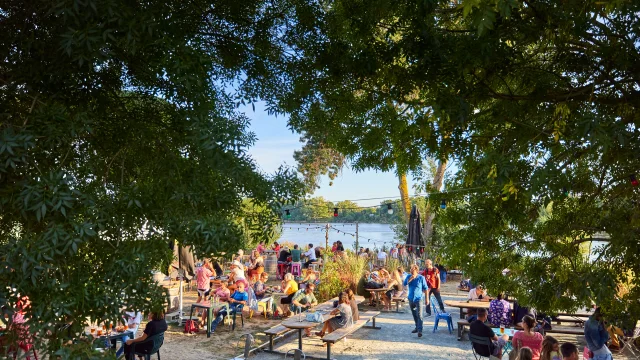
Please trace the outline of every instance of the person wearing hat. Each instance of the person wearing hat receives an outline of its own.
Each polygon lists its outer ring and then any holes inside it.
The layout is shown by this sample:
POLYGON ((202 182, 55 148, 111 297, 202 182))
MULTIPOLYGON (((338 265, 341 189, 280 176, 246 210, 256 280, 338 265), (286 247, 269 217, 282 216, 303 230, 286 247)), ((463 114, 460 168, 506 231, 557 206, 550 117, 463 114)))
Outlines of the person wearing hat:
POLYGON ((236 289, 236 282, 241 281, 245 283, 245 289, 248 285, 245 275, 243 266, 238 260, 234 260, 231 264, 230 269, 231 271, 229 277, 229 289, 232 291, 236 289))

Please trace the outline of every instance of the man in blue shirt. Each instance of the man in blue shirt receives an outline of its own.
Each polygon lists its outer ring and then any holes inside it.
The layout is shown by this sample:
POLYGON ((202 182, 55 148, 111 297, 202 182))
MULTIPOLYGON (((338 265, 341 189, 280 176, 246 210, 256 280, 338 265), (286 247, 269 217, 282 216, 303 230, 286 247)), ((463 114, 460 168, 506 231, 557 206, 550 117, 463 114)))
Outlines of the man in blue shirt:
POLYGON ((404 286, 408 288, 408 298, 409 304, 414 320, 416 327, 411 333, 418 333, 418 337, 422 337, 423 323, 423 295, 426 299, 426 293, 428 290, 427 282, 423 276, 419 274, 419 266, 415 264, 411 266, 410 273, 412 274, 404 280, 404 286))
MULTIPOLYGON (((245 291, 245 284, 241 281, 236 282, 237 290, 232 294, 228 300, 230 304, 230 313, 237 311, 235 310, 242 311, 238 309, 241 305, 246 305, 248 299, 248 295, 245 291)), ((213 333, 217 327, 219 323, 223 321, 224 318, 228 313, 226 309, 222 309, 214 320, 211 325, 211 332, 213 333)))

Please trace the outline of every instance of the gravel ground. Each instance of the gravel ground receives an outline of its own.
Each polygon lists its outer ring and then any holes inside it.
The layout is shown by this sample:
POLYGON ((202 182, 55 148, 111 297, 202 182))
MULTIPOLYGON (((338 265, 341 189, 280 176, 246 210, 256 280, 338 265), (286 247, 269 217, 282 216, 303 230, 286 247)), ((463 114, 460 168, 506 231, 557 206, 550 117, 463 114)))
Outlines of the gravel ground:
MULTIPOLYGON (((377 317, 376 325, 381 326, 382 330, 361 329, 349 336, 347 341, 342 341, 332 346, 332 357, 339 359, 412 359, 416 358, 433 359, 474 359, 468 339, 465 334, 463 341, 457 341, 456 322, 459 318, 459 310, 455 308, 446 308, 447 312, 453 313, 454 333, 449 335, 445 324, 441 321, 437 333, 432 333, 434 317, 425 318, 423 338, 418 338, 416 334, 410 334, 414 327, 412 317, 406 304, 404 314, 384 313, 377 317)), ((263 331, 281 322, 267 319, 254 315, 253 319, 245 321, 245 326, 231 333, 228 326, 221 326, 209 339, 204 332, 194 335, 182 334, 182 329, 170 324, 161 353, 162 359, 191 360, 214 359, 230 359, 242 353, 241 335, 249 332, 254 336, 257 346, 269 340, 263 331)), ((303 338, 303 351, 308 355, 326 358, 326 348, 321 345, 320 337, 303 338)), ((455 292, 455 283, 449 282, 443 285, 443 299, 465 299, 465 294, 455 292)), ((276 343, 276 350, 287 351, 297 347, 297 335, 294 334, 276 343)), ((583 336, 554 335, 560 342, 569 341, 576 343, 581 351, 585 343, 583 336)), ((275 354, 259 353, 250 357, 257 360, 282 360, 284 356, 275 354)), ((195 301, 195 292, 190 292, 185 295, 185 305, 195 301)), ((614 355, 614 359, 632 359, 622 355, 614 355)), ((371 310, 368 306, 360 306, 361 311, 371 310)))

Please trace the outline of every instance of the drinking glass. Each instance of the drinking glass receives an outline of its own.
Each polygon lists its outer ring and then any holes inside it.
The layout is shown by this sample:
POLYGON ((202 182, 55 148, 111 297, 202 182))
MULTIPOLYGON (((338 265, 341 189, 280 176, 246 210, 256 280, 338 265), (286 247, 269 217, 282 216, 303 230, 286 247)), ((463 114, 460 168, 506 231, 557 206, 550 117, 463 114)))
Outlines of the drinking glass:
POLYGON ((97 335, 100 336, 102 336, 103 332, 103 331, 102 329, 98 329, 97 331, 97 335))
POLYGON ((500 327, 500 332, 503 336, 505 332, 505 327, 506 326, 502 325, 500 327))
POLYGON ((91 335, 94 335, 96 330, 95 326, 93 324, 90 328, 90 331, 91 335))

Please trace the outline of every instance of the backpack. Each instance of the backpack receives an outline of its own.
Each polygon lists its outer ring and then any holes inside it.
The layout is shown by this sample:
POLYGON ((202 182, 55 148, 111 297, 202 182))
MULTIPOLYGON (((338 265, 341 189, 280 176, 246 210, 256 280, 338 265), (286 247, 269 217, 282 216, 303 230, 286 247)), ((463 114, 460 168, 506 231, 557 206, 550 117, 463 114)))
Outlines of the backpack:
POLYGON ((189 334, 194 334, 198 332, 199 330, 197 322, 194 320, 187 320, 185 323, 184 329, 184 333, 189 334))

